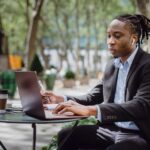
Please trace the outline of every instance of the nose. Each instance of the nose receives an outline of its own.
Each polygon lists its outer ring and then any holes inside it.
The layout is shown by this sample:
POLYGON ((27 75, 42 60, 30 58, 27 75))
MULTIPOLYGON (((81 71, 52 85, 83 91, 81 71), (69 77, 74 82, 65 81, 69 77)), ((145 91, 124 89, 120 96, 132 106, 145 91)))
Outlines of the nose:
POLYGON ((112 37, 111 37, 107 39, 107 44, 110 45, 115 44, 115 39, 112 37))

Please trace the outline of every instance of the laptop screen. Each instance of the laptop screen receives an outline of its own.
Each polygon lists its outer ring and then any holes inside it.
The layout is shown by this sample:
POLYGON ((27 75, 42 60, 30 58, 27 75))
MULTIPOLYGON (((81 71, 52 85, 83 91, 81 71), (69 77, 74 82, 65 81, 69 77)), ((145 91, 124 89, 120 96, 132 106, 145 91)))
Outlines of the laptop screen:
POLYGON ((22 106, 25 113, 29 115, 40 119, 44 119, 45 118, 44 107, 43 109, 42 98, 40 92, 40 87, 38 83, 38 78, 37 80, 36 72, 32 71, 16 71, 16 80, 18 87, 20 97, 22 106))

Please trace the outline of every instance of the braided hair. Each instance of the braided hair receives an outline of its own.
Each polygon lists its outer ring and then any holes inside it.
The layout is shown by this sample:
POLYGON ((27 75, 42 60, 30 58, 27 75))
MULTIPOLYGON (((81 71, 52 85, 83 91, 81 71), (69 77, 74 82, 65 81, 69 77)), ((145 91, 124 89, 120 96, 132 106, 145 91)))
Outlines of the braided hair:
POLYGON ((146 17, 142 15, 137 14, 133 15, 128 14, 124 15, 121 15, 116 17, 115 19, 120 20, 118 21, 126 22, 129 26, 131 29, 132 33, 136 34, 138 35, 138 39, 137 43, 140 47, 140 44, 142 44, 144 39, 145 39, 146 36, 147 41, 150 35, 150 19, 149 19, 146 17))

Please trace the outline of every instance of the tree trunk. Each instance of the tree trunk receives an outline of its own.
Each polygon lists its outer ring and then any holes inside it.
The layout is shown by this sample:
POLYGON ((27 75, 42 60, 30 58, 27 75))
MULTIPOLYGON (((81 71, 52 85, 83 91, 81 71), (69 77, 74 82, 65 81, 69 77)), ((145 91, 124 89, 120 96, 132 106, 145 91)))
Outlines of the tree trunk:
POLYGON ((97 10, 98 8, 97 7, 99 3, 98 1, 94 1, 94 6, 92 10, 92 14, 93 18, 92 18, 94 33, 95 38, 95 42, 94 57, 94 69, 95 77, 97 77, 99 72, 98 63, 100 63, 99 56, 98 57, 99 45, 98 33, 99 35, 98 27, 99 23, 98 25, 99 20, 96 19, 97 10))
POLYGON ((3 55, 1 56, 6 58, 6 64, 3 64, 6 66, 1 66, 2 69, 3 67, 4 71, 6 69, 10 69, 9 58, 9 48, 8 37, 5 33, 4 29, 3 28, 2 19, 0 15, 0 55, 3 55))
POLYGON ((48 57, 50 56, 45 55, 44 52, 45 48, 42 42, 42 39, 38 39, 38 41, 41 53, 44 63, 44 68, 45 70, 49 69, 49 58, 48 57))
POLYGON ((40 14, 41 10, 44 0, 36 0, 35 7, 32 13, 32 15, 30 23, 28 32, 27 37, 26 51, 27 55, 27 60, 26 64, 29 69, 29 67, 30 65, 34 56, 36 48, 35 44, 37 32, 38 27, 38 23, 40 19, 40 14))
POLYGON ((79 78, 80 70, 79 66, 80 54, 80 41, 79 26, 79 0, 76 0, 75 6, 76 10, 76 18, 75 22, 76 28, 76 72, 77 80, 79 78))
MULTIPOLYGON (((87 64, 88 66, 87 71, 88 75, 90 72, 90 67, 91 69, 90 65, 91 67, 90 62, 90 25, 91 21, 90 23, 91 19, 90 16, 90 12, 89 8, 86 8, 86 17, 87 31, 87 43, 86 47, 87 55, 87 64)), ((86 5, 87 7, 89 6, 87 5, 86 5)))
MULTIPOLYGON (((58 14, 60 10, 59 9, 59 1, 55 0, 51 1, 53 2, 54 6, 55 20, 56 24, 60 37, 60 38, 62 42, 62 44, 60 46, 61 50, 63 50, 63 54, 61 55, 60 53, 60 57, 65 57, 65 59, 67 63, 68 68, 70 68, 70 64, 67 55, 68 57, 68 52, 67 54, 68 50, 68 44, 66 40, 67 40, 66 36, 67 36, 67 32, 65 32, 66 34, 64 34, 63 30, 62 30, 60 25, 59 22, 59 14, 58 14)), ((69 19, 64 15, 63 22, 66 28, 66 31, 68 30, 68 25, 67 21, 69 21, 65 19, 69 19)))
POLYGON ((29 0, 26 0, 26 12, 25 13, 27 25, 29 26, 30 21, 29 12, 29 7, 30 5, 29 0))

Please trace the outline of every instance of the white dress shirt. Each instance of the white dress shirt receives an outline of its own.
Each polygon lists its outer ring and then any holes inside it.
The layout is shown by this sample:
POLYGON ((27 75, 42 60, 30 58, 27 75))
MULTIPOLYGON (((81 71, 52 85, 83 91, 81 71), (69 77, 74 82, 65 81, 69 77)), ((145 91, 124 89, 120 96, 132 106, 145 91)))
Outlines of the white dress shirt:
MULTIPOLYGON (((125 102, 124 97, 125 99, 125 89, 127 76, 130 69, 132 63, 137 52, 138 48, 136 48, 127 60, 123 63, 121 63, 120 58, 116 58, 114 62, 115 63, 115 67, 119 68, 118 77, 117 82, 115 95, 114 99, 114 103, 119 104, 123 103, 125 102)), ((115 124, 120 127, 128 129, 136 130, 140 130, 139 129, 135 124, 133 121, 130 121, 126 122, 116 122, 115 124)))
MULTIPOLYGON (((124 97, 125 99, 125 89, 127 76, 130 69, 131 65, 138 50, 138 47, 137 47, 130 56, 124 63, 121 63, 121 62, 120 58, 116 58, 114 61, 115 67, 119 68, 118 77, 116 87, 115 95, 114 99, 114 103, 119 104, 120 104, 125 102, 124 97)), ((116 122, 114 123, 118 126, 126 129, 139 130, 139 129, 135 124, 133 121, 128 121, 126 122, 116 122)), ((101 116, 101 112, 99 107, 98 106, 97 104, 97 117, 100 121, 102 120, 101 116)))

